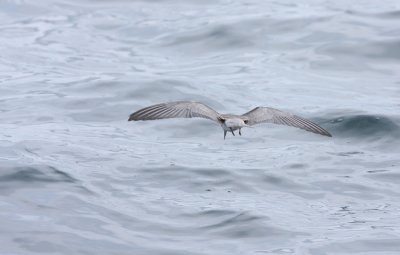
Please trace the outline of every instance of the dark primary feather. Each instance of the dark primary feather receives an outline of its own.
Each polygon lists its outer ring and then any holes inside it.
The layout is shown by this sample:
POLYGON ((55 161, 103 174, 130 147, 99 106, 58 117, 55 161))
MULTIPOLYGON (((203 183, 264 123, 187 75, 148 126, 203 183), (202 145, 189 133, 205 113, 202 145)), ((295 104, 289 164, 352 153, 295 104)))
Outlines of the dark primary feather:
POLYGON ((257 107, 252 110, 242 115, 243 116, 248 118, 248 124, 253 125, 261 123, 271 123, 291 126, 296 127, 315 133, 322 135, 331 137, 332 135, 327 131, 318 125, 309 120, 300 117, 287 112, 272 108, 268 107, 257 107))
POLYGON ((220 117, 220 114, 211 108, 203 104, 198 102, 186 101, 180 101, 176 102, 163 103, 154 105, 139 110, 131 114, 128 121, 149 120, 161 119, 170 118, 190 118, 197 117, 209 119, 218 122, 218 117, 220 117))

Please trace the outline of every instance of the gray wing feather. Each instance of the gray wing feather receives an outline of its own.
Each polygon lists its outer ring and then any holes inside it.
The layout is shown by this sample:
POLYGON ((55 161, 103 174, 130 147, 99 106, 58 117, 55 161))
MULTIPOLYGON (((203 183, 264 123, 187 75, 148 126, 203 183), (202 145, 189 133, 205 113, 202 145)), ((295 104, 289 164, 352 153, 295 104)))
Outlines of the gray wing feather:
POLYGON ((198 102, 186 101, 179 101, 175 102, 163 103, 150 106, 139 110, 131 114, 128 121, 151 120, 171 118, 192 118, 197 117, 209 119, 218 122, 218 117, 220 117, 220 114, 211 108, 204 104, 198 102))
POLYGON ((261 123, 271 123, 291 126, 303 129, 307 131, 322 135, 331 137, 332 135, 327 131, 318 125, 309 120, 303 118, 280 110, 268 107, 257 107, 241 116, 248 118, 248 125, 253 125, 261 123))

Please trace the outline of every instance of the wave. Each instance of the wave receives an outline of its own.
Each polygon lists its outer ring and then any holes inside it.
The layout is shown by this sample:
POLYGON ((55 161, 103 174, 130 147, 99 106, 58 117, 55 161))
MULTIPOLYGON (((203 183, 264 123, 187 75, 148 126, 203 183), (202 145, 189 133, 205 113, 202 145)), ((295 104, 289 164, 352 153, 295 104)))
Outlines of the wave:
POLYGON ((339 115, 332 119, 325 119, 319 122, 330 131, 334 134, 335 137, 369 139, 373 140, 385 138, 392 138, 400 136, 400 126, 395 119, 387 116, 381 115, 359 114, 355 114, 353 115, 339 115))

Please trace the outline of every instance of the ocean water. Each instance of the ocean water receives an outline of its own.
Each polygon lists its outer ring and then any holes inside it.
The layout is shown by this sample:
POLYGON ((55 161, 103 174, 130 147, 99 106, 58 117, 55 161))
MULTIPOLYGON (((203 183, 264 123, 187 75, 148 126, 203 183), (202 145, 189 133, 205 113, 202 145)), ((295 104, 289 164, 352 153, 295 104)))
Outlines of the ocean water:
POLYGON ((47 0, 39 1, 5 0, 0 2, 0 255, 29 254, 168 254, 172 255, 229 254, 299 254, 322 255, 338 254, 389 255, 400 254, 400 3, 396 0, 374 1, 287 0, 281 1, 231 0, 209 1, 155 0, 143 1, 47 0), (127 122, 129 114, 147 105, 174 100, 194 100, 203 102, 224 113, 244 113, 257 106, 268 106, 290 111, 318 123, 333 134, 332 139, 293 128, 265 124, 252 129, 243 129, 241 136, 223 138, 223 130, 217 125, 204 119, 177 119, 143 122, 127 122))

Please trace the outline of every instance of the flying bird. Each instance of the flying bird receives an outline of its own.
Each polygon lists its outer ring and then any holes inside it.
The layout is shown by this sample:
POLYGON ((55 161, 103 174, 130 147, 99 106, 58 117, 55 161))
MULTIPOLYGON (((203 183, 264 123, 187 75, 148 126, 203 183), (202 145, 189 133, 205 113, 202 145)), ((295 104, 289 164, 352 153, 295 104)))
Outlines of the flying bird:
POLYGON ((225 114, 221 114, 203 103, 191 101, 179 101, 175 102, 171 102, 158 104, 143 108, 131 114, 128 120, 129 121, 151 120, 173 118, 194 118, 196 117, 208 119, 220 124, 224 132, 224 140, 228 131, 231 132, 234 137, 235 135, 234 131, 239 130, 239 135, 241 135, 241 129, 244 127, 250 127, 257 124, 264 123, 272 123, 296 127, 307 131, 326 136, 333 137, 330 133, 318 125, 309 120, 303 118, 287 112, 268 107, 257 107, 246 113, 241 115, 225 114))

